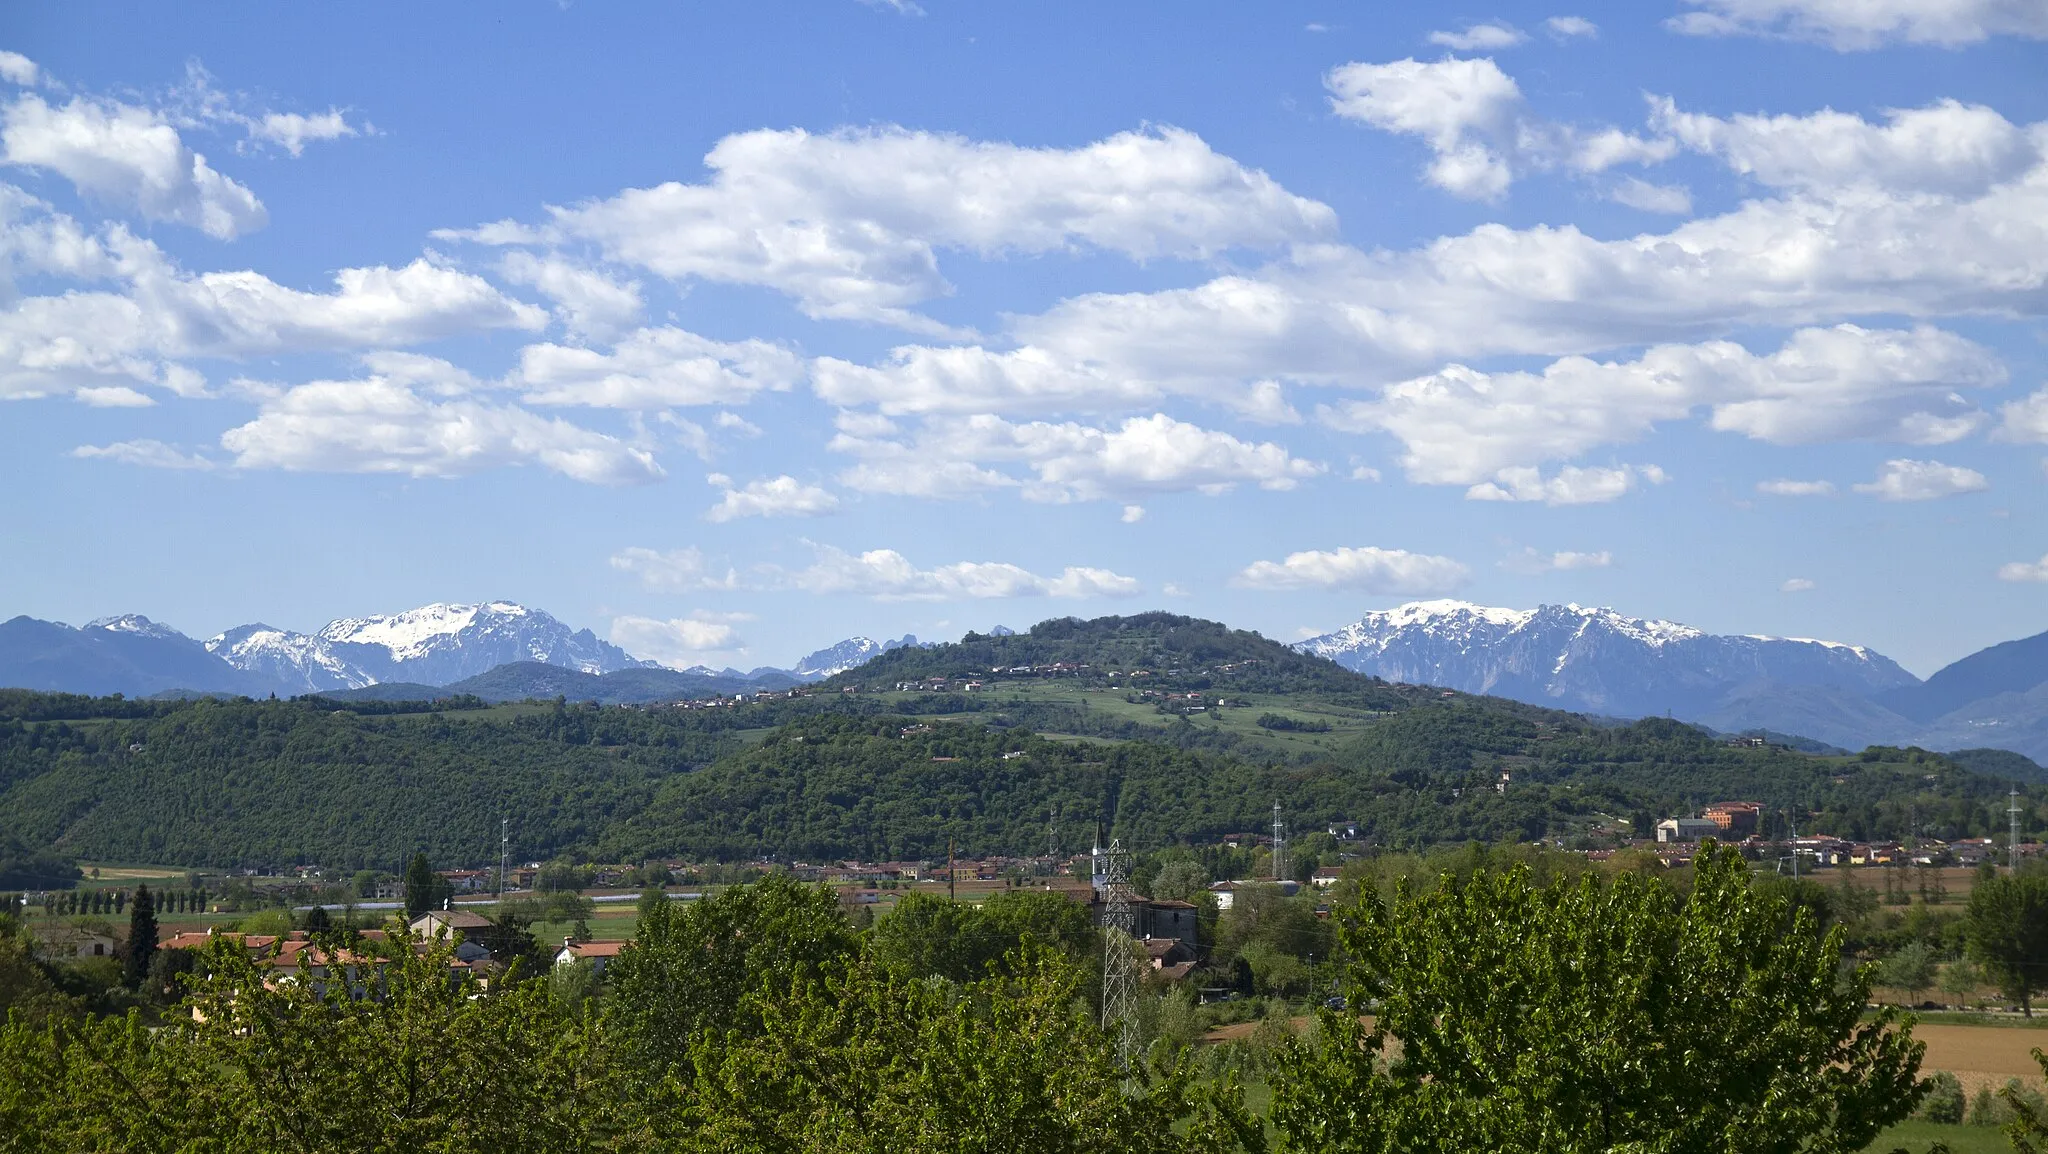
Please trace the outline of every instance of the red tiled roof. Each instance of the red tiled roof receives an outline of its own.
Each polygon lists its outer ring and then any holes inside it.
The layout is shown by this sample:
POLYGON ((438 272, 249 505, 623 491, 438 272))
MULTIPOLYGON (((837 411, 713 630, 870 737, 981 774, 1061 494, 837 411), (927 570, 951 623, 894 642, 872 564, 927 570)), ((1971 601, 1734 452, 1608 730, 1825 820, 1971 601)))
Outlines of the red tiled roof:
POLYGON ((465 911, 449 911, 429 910, 414 921, 429 920, 454 929, 479 929, 494 925, 488 917, 465 911))
POLYGON ((572 945, 567 948, 578 958, 616 957, 630 943, 626 941, 592 941, 572 945))

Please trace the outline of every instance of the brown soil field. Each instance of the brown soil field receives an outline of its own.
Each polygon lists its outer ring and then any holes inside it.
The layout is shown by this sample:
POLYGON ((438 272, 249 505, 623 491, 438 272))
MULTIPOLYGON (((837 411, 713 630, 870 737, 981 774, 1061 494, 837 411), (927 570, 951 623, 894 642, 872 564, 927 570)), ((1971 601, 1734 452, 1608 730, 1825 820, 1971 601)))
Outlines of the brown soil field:
POLYGON ((2030 1084, 2042 1078, 2041 1070, 2029 1054, 2036 1046, 2048 1052, 2048 1031, 2017 1027, 1963 1025, 1924 1023, 1915 1026, 1913 1035, 1928 1046, 1921 1068, 1926 1072, 1945 1070, 1956 1074, 1967 1094, 1974 1094, 1980 1085, 2001 1086, 2014 1076, 2030 1084))
MULTIPOLYGON (((1988 1085, 1995 1089, 2015 1077, 2032 1084, 2043 1077, 2030 1053, 2037 1046, 2048 1052, 2048 1030, 2009 1026, 1986 1026, 1922 1023, 1916 1026, 1913 1035, 1927 1045, 1922 1072, 1943 1070, 1956 1074, 1966 1093, 1974 1095, 1979 1086, 1988 1085)), ((1255 1030, 1257 1022, 1245 1022, 1211 1029, 1202 1041, 1216 1043, 1245 1039, 1255 1030)), ((1297 1031, 1305 1030, 1310 1020, 1306 1015, 1290 1019, 1290 1026, 1297 1031)))

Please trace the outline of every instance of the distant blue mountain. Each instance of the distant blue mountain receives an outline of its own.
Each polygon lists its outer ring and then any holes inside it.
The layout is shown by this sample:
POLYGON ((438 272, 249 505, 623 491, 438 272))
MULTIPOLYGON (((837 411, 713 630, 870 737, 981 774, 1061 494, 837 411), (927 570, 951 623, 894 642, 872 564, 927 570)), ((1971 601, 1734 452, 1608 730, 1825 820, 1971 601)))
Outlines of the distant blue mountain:
POLYGON ((176 689, 262 696, 271 692, 274 683, 231 666, 206 650, 200 642, 136 614, 97 620, 82 628, 20 616, 0 624, 0 686, 86 694, 142 696, 176 689))

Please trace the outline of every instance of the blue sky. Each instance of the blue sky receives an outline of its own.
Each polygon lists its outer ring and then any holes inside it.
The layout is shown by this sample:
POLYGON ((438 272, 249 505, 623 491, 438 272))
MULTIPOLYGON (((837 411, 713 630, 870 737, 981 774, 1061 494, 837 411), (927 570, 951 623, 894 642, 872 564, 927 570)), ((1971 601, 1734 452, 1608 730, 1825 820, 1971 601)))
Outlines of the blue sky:
POLYGON ((73 621, 140 611, 201 637, 254 619, 289 628, 438 601, 514 598, 674 664, 782 664, 847 634, 952 636, 965 629, 1165 606, 1291 639, 1402 601, 1443 595, 1514 607, 1569 600, 1726 631, 1829 637, 1874 646, 1922 674, 1981 646, 2048 628, 2048 8, 2016 0, 1737 0, 1488 6, 841 3, 376 6, 307 10, 66 4, 17 8, 0 38, 0 482, 0 611, 73 621))

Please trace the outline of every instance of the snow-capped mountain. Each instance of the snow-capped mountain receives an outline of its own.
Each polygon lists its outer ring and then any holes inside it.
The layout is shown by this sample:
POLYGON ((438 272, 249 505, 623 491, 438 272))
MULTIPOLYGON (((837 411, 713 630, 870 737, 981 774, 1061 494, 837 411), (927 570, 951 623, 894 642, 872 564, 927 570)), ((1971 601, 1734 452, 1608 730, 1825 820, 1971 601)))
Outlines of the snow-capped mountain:
POLYGON ((358 687, 391 680, 443 686, 512 662, 538 662, 595 674, 654 665, 637 659, 586 630, 573 630, 549 614, 507 601, 477 604, 434 604, 395 614, 336 619, 311 636, 260 625, 241 626, 208 640, 207 648, 238 669, 260 671, 299 692, 358 687))
POLYGON ((1412 603, 1373 613, 1340 630, 1299 643, 1299 650, 1329 658, 1348 668, 1391 680, 1497 695, 1570 710, 1629 717, 1669 713, 1680 718, 1708 719, 1739 695, 1753 698, 1759 685, 1835 693, 1861 699, 1919 681, 1885 656, 1863 647, 1813 639, 1716 635, 1676 622, 1627 617, 1610 609, 1548 604, 1532 610, 1503 609, 1447 600, 1412 603))
POLYGON ((803 657, 790 672, 802 681, 822 680, 849 669, 854 668, 887 651, 906 646, 915 646, 920 644, 915 634, 907 634, 901 639, 878 641, 865 637, 849 638, 803 657))
POLYGON ((258 623, 236 627, 205 641, 206 649, 237 668, 268 678, 280 687, 280 691, 295 694, 361 688, 378 682, 377 676, 337 653, 335 645, 320 636, 293 632, 258 623))

